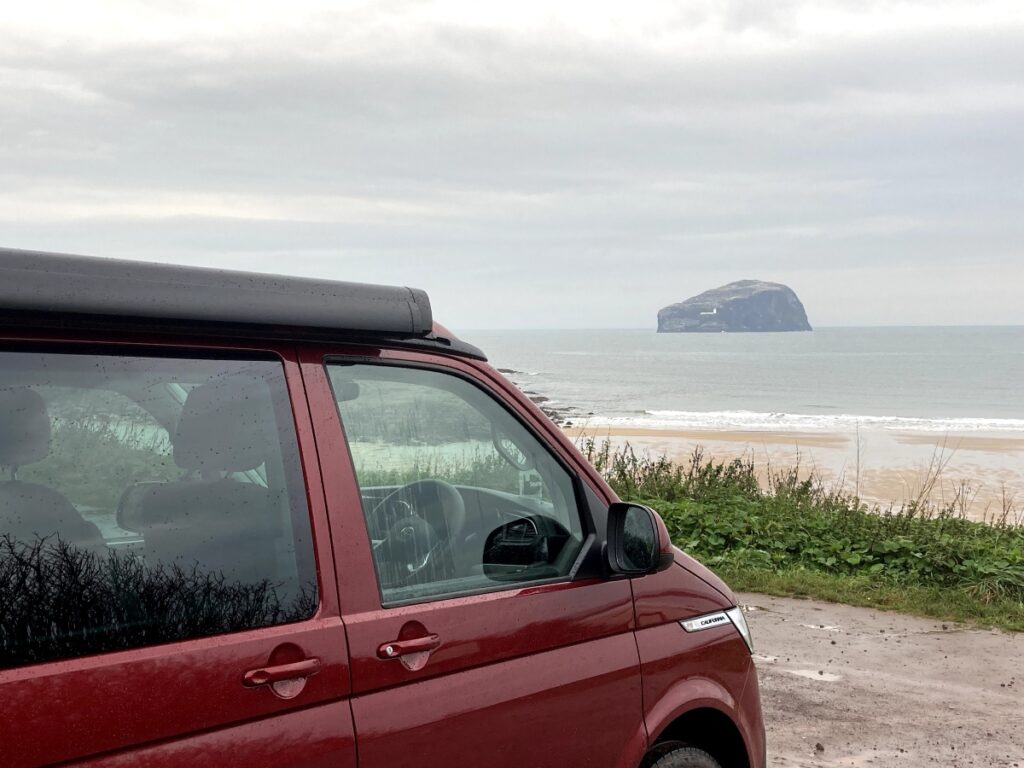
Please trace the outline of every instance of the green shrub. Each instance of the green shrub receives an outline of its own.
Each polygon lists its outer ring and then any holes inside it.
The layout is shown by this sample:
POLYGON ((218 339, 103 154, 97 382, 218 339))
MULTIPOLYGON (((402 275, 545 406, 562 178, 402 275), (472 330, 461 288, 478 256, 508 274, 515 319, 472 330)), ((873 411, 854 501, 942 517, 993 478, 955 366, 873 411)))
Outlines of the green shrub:
POLYGON ((387 468, 357 461, 356 472, 361 487, 386 486, 398 486, 424 479, 440 479, 455 485, 468 485, 515 493, 519 493, 520 472, 509 464, 495 452, 478 449, 471 452, 450 456, 442 453, 425 451, 412 457, 399 468, 387 468))
POLYGON ((867 590, 885 587, 915 587, 957 590, 956 603, 965 595, 979 604, 1001 603, 1010 607, 1024 620, 1024 530, 1008 513, 992 524, 968 520, 959 504, 936 508, 922 499, 900 507, 880 508, 867 505, 859 499, 791 469, 769 475, 763 489, 752 460, 715 461, 697 449, 686 464, 676 464, 664 457, 639 456, 629 445, 613 451, 610 444, 584 440, 580 448, 621 497, 651 504, 659 510, 676 544, 706 564, 727 573, 760 572, 780 574, 801 571, 855 580, 867 590))

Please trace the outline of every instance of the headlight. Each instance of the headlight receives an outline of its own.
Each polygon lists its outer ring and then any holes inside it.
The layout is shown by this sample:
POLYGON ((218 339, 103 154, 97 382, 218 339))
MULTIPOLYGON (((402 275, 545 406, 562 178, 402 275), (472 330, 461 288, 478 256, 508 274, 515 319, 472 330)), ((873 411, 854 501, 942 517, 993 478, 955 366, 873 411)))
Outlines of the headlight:
POLYGON ((744 640, 751 653, 753 653, 753 647, 751 635, 744 615, 740 607, 736 606, 724 612, 735 627, 744 640))

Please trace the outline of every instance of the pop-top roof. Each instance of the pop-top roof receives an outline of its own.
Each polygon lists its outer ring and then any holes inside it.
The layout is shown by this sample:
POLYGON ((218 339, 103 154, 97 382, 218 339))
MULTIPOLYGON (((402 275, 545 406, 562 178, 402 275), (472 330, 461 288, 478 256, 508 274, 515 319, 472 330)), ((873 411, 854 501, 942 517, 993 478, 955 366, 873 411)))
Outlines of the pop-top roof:
POLYGON ((71 318, 89 325, 146 330, 284 337, 335 338, 382 337, 421 346, 440 346, 449 351, 480 358, 483 354, 468 344, 435 336, 428 294, 419 289, 58 254, 0 248, 0 313, 3 324, 68 325, 71 318))

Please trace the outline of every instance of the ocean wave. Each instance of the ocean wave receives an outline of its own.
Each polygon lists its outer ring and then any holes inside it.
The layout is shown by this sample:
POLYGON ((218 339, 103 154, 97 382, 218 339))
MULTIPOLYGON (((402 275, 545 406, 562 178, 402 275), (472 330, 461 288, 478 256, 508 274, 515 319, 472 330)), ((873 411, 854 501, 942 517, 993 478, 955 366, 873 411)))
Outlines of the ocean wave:
POLYGON ((1024 432, 1024 419, 974 418, 955 417, 936 418, 835 414, 829 415, 780 413, 763 413, 748 411, 705 411, 649 410, 637 415, 605 417, 597 416, 587 419, 587 425, 593 427, 630 427, 658 429, 705 429, 751 431, 838 432, 852 432, 858 428, 907 432, 951 433, 964 432, 1024 432))

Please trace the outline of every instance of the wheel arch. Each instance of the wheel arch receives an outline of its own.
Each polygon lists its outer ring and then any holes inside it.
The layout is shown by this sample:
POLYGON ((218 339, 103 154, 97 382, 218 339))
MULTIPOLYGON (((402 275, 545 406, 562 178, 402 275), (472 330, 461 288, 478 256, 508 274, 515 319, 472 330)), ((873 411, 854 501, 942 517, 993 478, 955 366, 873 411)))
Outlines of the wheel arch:
POLYGON ((729 714, 712 705, 699 705, 683 712, 665 726, 656 737, 652 736, 651 745, 639 768, 648 768, 669 751, 680 746, 692 747, 703 750, 713 757, 725 768, 749 768, 750 764, 746 746, 741 732, 729 714))
MULTIPOLYGON (((739 703, 730 690, 717 680, 703 676, 682 679, 665 691, 660 698, 644 715, 649 737, 649 755, 667 742, 676 742, 702 749, 715 757, 726 768, 749 768, 751 761, 745 736, 739 722, 739 703)), ((641 766, 647 766, 646 757, 641 766)))

